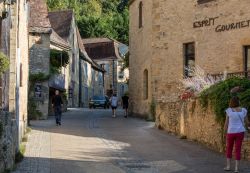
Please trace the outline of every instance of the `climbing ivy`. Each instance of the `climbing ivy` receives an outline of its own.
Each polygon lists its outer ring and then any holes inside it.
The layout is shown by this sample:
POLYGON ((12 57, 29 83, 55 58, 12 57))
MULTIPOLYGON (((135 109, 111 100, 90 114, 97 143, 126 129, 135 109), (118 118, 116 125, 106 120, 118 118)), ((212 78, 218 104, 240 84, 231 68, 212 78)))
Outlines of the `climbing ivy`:
POLYGON ((63 51, 62 52, 58 50, 53 50, 53 48, 50 52, 50 73, 51 75, 55 74, 59 74, 61 72, 61 68, 67 66, 69 63, 69 56, 67 52, 63 51))
POLYGON ((37 104, 33 97, 32 93, 34 89, 35 83, 39 82, 43 82, 48 80, 50 77, 50 75, 47 75, 43 73, 38 73, 36 74, 30 74, 29 77, 29 85, 28 96, 29 94, 28 103, 28 124, 30 124, 30 120, 35 119, 36 119, 42 116, 42 114, 37 108, 37 104))
POLYGON ((208 105, 212 105, 211 106, 216 116, 216 118, 217 122, 222 123, 225 121, 225 111, 228 107, 230 98, 235 95, 239 97, 240 98, 241 106, 246 108, 250 111, 250 80, 245 78, 241 78, 235 77, 230 79, 228 79, 220 82, 203 91, 200 95, 199 100, 201 104, 204 109, 208 108, 208 105), (241 89, 240 91, 236 93, 232 93, 231 90, 236 87, 240 87, 241 89))
POLYGON ((0 52, 0 75, 8 69, 9 65, 9 61, 7 57, 4 53, 0 52))

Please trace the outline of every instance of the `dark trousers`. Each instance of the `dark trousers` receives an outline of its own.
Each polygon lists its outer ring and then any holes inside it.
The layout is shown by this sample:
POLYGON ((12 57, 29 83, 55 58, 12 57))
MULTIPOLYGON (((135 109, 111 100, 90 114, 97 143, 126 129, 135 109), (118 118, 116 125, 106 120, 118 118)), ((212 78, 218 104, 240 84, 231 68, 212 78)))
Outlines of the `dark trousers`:
POLYGON ((56 121, 57 124, 61 123, 61 120, 62 110, 61 106, 56 106, 54 109, 56 121))

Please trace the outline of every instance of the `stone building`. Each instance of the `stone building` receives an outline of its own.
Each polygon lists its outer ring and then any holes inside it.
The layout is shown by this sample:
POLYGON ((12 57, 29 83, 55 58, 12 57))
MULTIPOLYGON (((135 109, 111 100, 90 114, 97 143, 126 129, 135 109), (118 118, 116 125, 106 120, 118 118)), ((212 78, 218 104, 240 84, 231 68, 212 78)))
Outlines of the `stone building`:
POLYGON ((105 95, 110 96, 113 94, 111 93, 117 93, 118 89, 118 61, 122 61, 122 57, 120 55, 119 51, 119 47, 120 43, 114 40, 107 38, 90 38, 88 39, 83 39, 83 42, 87 52, 91 59, 92 59, 100 65, 105 69, 104 79, 104 83, 105 95))
MULTIPOLYGON (((186 70, 186 67, 193 68, 195 65, 201 67, 206 73, 213 74, 228 72, 237 72, 250 70, 250 50, 250 13, 248 9, 250 1, 246 0, 239 1, 229 0, 164 0, 151 0, 147 1, 137 0, 131 0, 129 4, 130 16, 130 74, 130 92, 131 104, 130 111, 134 114, 145 117, 149 114, 152 103, 156 102, 156 122, 157 126, 178 134, 186 128, 196 125, 198 129, 196 130, 200 134, 190 138, 202 141, 201 136, 208 136, 211 138, 205 140, 208 144, 214 146, 220 142, 215 140, 215 135, 203 134, 204 130, 197 124, 202 124, 200 119, 192 120, 187 116, 181 118, 181 109, 182 105, 179 99, 179 92, 180 80, 186 77, 192 77, 193 74, 186 70)), ((207 128, 216 129, 214 120, 210 120, 207 128)), ((192 136, 189 132, 187 136, 192 136)), ((214 117, 209 115, 208 117, 214 117)))
MULTIPOLYGON (((48 12, 46 2, 42 0, 30 0, 30 14, 29 27, 29 44, 30 56, 29 60, 30 68, 30 74, 37 74, 41 73, 48 76, 50 73, 50 38, 52 31, 51 25, 48 16, 48 12)), ((39 107, 37 108, 42 114, 40 118, 42 119, 46 119, 48 115, 49 107, 49 89, 48 80, 40 82, 36 82, 34 88, 30 89, 29 97, 33 99, 39 107)), ((34 115, 29 115, 32 116, 34 115)))
POLYGON ((71 10, 67 10, 63 11, 57 11, 49 12, 49 19, 52 27, 55 32, 68 43, 71 49, 68 53, 69 55, 69 66, 66 68, 65 73, 67 73, 65 80, 66 90, 67 88, 67 94, 68 106, 71 107, 78 107, 80 103, 79 98, 79 73, 79 69, 80 55, 77 37, 77 27, 73 11, 71 10))
POLYGON ((77 28, 77 34, 79 47, 80 55, 80 76, 79 80, 80 86, 79 96, 80 104, 81 107, 88 107, 89 101, 94 95, 104 95, 104 74, 105 70, 93 60, 90 58, 85 49, 85 47, 83 43, 82 38, 77 28))
POLYGON ((20 0, 10 3, 7 1, 0 1, 0 20, 1 26, 0 51, 4 53, 9 59, 9 68, 7 72, 1 75, 0 86, 0 94, 1 99, 0 109, 1 107, 0 116, 0 172, 10 169, 13 167, 15 159, 15 155, 19 149, 19 145, 24 134, 26 129, 27 123, 27 119, 28 75, 28 13, 28 2, 24 0, 20 0))

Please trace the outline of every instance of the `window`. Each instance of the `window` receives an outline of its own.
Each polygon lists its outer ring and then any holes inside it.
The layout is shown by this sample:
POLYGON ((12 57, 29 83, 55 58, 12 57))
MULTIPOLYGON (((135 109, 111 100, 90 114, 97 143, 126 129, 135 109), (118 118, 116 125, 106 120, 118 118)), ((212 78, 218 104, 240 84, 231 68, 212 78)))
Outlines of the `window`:
POLYGON ((142 18, 143 12, 143 8, 142 10, 143 6, 142 2, 140 2, 139 5, 139 28, 142 28, 143 22, 142 18))
POLYGON ((213 1, 216 1, 214 0, 198 0, 198 4, 201 4, 213 1))
POLYGON ((250 46, 245 46, 244 49, 245 54, 244 52, 245 55, 244 60, 244 71, 247 72, 245 71, 250 71, 250 46))
POLYGON ((88 78, 88 67, 87 63, 84 63, 84 75, 87 80, 88 78))
POLYGON ((143 79, 143 96, 144 100, 147 100, 148 98, 148 70, 146 69, 144 70, 143 79))
POLYGON ((186 43, 188 44, 184 44, 184 76, 187 77, 192 77, 194 75, 193 72, 195 68, 195 47, 194 43, 186 43))
POLYGON ((73 52, 72 57, 72 72, 75 73, 75 54, 73 52))
POLYGON ((23 85, 23 73, 22 62, 20 65, 20 87, 24 86, 23 85))

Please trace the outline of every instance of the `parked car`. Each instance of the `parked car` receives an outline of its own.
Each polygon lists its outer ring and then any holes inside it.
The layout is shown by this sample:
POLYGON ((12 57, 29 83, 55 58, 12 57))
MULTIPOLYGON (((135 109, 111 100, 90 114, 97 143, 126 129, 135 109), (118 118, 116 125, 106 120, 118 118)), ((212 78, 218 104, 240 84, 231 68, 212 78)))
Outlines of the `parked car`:
POLYGON ((92 108, 96 109, 95 108, 99 107, 103 107, 104 109, 109 108, 110 104, 108 97, 104 96, 94 96, 91 100, 90 98, 89 106, 90 110, 92 108))

